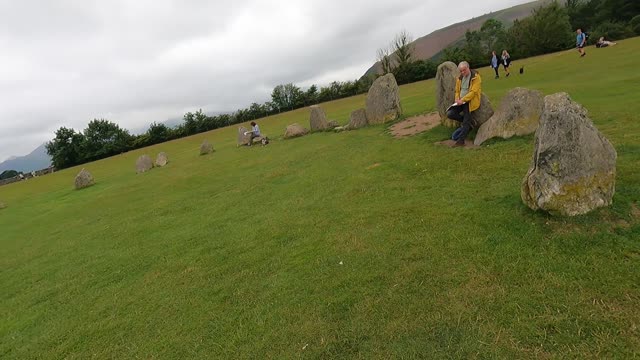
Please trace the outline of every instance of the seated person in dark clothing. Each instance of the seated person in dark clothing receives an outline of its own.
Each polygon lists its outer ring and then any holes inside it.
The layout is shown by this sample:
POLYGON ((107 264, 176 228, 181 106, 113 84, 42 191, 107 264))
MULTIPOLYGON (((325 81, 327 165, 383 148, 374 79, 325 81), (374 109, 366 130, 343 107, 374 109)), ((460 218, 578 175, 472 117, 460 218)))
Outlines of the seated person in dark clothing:
POLYGON ((470 69, 468 62, 464 61, 457 65, 461 75, 456 79, 455 96, 455 102, 447 111, 447 117, 456 121, 461 122, 461 127, 456 142, 454 146, 464 146, 466 137, 471 129, 471 113, 480 107, 481 89, 481 79, 480 74, 475 71, 470 69))

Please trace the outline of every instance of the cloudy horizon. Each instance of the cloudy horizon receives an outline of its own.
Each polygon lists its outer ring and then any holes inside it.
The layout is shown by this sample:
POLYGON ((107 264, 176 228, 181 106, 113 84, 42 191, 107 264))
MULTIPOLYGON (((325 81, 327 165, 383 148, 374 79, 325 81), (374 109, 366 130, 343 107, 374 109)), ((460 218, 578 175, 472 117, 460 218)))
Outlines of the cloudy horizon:
POLYGON ((415 39, 449 25, 532 0, 489 0, 451 8, 451 2, 442 0, 354 1, 315 1, 301 2, 285 0, 269 1, 239 0, 221 3, 206 1, 59 1, 22 1, 0 0, 0 18, 3 30, 0 34, 0 162, 11 156, 23 156, 54 137, 54 131, 63 126, 82 131, 93 118, 105 118, 129 130, 147 128, 150 123, 181 117, 187 111, 227 112, 247 107, 253 102, 262 103, 270 99, 271 90, 278 84, 292 83, 303 87, 357 79, 375 62, 377 49, 387 46, 396 34, 404 29, 415 39))

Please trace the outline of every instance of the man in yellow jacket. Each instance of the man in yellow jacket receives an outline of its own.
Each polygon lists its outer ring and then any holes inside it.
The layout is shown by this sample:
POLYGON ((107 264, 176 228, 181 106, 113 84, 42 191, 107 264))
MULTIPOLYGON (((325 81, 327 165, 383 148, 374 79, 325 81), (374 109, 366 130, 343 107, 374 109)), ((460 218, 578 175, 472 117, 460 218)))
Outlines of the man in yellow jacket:
POLYGON ((458 137, 457 135, 455 146, 464 146, 466 137, 471 129, 471 113, 480 107, 481 91, 481 79, 480 74, 475 71, 470 69, 468 62, 464 61, 457 65, 461 75, 456 79, 455 96, 455 104, 450 107, 447 112, 447 117, 451 119, 462 123, 459 132, 457 129, 458 137))

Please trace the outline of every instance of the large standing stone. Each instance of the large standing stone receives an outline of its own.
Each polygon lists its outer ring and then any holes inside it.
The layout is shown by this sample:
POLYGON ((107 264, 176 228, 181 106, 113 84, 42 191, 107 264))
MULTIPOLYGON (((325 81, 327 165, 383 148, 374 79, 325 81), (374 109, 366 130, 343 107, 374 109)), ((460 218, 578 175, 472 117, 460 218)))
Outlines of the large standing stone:
POLYGON ((251 139, 247 129, 244 127, 239 127, 238 129, 238 133, 237 146, 246 145, 250 142, 251 139))
POLYGON ((311 131, 322 131, 328 129, 328 123, 325 112, 321 107, 317 105, 312 105, 314 106, 310 106, 310 127, 311 131))
POLYGON ((369 124, 376 124, 383 123, 397 119, 402 113, 397 82, 393 74, 389 73, 375 80, 368 92, 366 100, 366 117, 369 124))
POLYGON ((459 77, 460 73, 456 64, 452 62, 448 61, 439 65, 437 69, 435 81, 436 83, 436 87, 435 96, 437 109, 440 116, 442 125, 453 128, 458 127, 461 123, 447 118, 447 110, 455 100, 455 92, 456 78, 459 77))
POLYGON ((75 189, 79 190, 90 186, 94 185, 95 182, 93 177, 87 170, 83 168, 77 175, 75 178, 75 189))
POLYGON ((296 137, 303 136, 309 133, 309 130, 300 125, 296 123, 290 125, 288 125, 285 132, 284 137, 285 138, 292 138, 296 137))
POLYGON ((513 136, 520 136, 534 133, 537 129, 544 105, 543 94, 539 91, 517 87, 508 92, 506 96, 502 99, 499 109, 489 120, 480 126, 474 141, 474 145, 479 145, 489 139, 494 137, 509 138, 513 136))
POLYGON ((541 209, 552 214, 572 216, 586 213, 596 208, 610 205, 615 191, 616 158, 617 154, 610 142, 596 129, 582 106, 572 101, 567 93, 558 93, 544 97, 544 108, 535 137, 535 149, 531 166, 522 183, 521 195, 523 202, 533 210, 541 209))
POLYGON ((211 144, 206 140, 201 144, 200 149, 200 155, 206 155, 211 153, 214 151, 213 146, 212 144, 211 144))
POLYGON ((151 158, 147 155, 146 154, 139 157, 136 162, 136 173, 143 173, 153 168, 153 164, 151 158))
POLYGON ((368 122, 367 123, 366 110, 363 108, 361 108, 351 112, 348 127, 350 129, 356 129, 361 128, 367 126, 368 122))
POLYGON ((168 158, 165 152, 160 152, 157 156, 155 163, 155 166, 161 167, 165 166, 168 162, 168 158))

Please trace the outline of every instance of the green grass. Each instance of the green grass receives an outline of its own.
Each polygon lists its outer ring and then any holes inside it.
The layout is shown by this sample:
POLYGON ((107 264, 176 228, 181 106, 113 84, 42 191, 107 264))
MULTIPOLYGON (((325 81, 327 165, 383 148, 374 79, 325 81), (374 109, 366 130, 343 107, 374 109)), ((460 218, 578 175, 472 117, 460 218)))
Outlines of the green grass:
MULTIPOLYGON (((235 128, 221 129, 84 165, 96 177, 97 185, 79 192, 72 189, 78 167, 0 188, 0 199, 9 206, 0 212, 0 358, 370 358, 630 358, 640 356, 640 75, 635 64, 640 48, 640 37, 603 49, 588 48, 583 60, 573 51, 513 62, 514 71, 524 63, 526 75, 493 80, 491 69, 481 69, 484 90, 495 103, 513 86, 538 89, 547 94, 564 90, 587 108, 593 121, 618 150, 617 183, 613 206, 576 218, 556 218, 530 210, 520 201, 520 184, 528 168, 533 149, 533 136, 492 142, 476 151, 434 146, 434 142, 447 138, 451 131, 440 127, 408 139, 394 140, 382 125, 345 133, 319 133, 291 140, 275 140, 268 147, 235 148, 235 128), (153 155, 165 150, 171 164, 136 176, 134 162, 141 153, 153 155), (197 156, 203 138, 212 141, 217 151, 209 156, 197 156)), ((406 116, 434 110, 433 80, 400 87, 406 116)), ((288 123, 308 124, 308 110, 304 109, 260 120, 261 129, 273 138, 279 137, 288 123)), ((322 105, 329 117, 346 124, 350 111, 364 105, 363 95, 322 105)))

